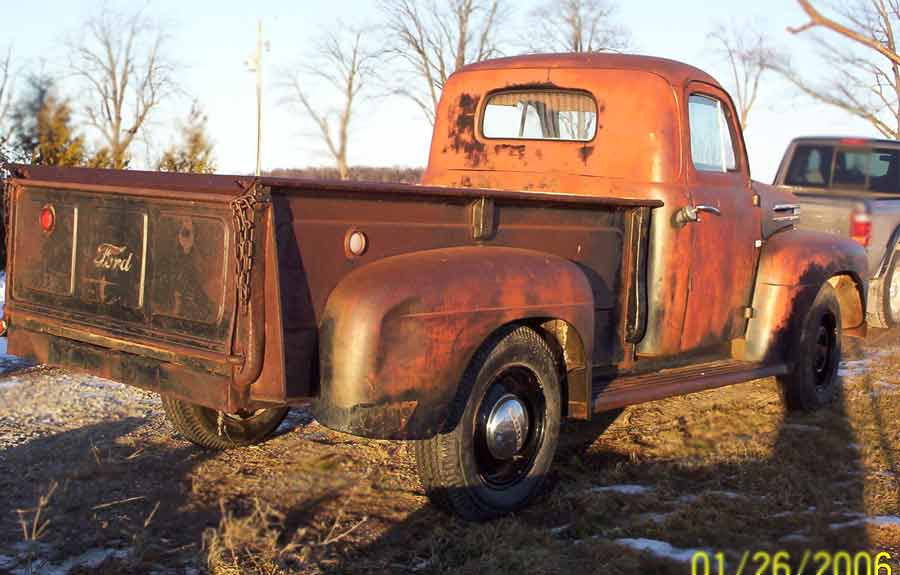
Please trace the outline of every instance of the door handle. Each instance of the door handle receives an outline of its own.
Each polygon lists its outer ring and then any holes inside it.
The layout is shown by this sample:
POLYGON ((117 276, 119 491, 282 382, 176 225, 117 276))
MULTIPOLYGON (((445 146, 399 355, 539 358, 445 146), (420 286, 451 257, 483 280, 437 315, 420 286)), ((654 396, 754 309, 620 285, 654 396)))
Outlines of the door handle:
POLYGON ((675 215, 675 224, 680 227, 692 222, 701 222, 700 213, 703 212, 718 216, 722 215, 721 210, 715 206, 705 205, 698 205, 696 206, 686 206, 680 209, 675 215))

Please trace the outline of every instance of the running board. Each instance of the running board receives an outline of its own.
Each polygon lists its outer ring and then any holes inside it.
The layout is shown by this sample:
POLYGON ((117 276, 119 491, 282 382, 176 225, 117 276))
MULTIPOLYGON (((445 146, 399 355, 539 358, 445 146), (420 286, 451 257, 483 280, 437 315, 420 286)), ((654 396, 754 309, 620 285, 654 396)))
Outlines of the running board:
POLYGON ((637 375, 626 376, 610 379, 595 379, 592 388, 592 400, 593 412, 597 413, 626 406, 670 397, 788 373, 788 367, 783 364, 770 365, 732 360, 725 360, 637 375))

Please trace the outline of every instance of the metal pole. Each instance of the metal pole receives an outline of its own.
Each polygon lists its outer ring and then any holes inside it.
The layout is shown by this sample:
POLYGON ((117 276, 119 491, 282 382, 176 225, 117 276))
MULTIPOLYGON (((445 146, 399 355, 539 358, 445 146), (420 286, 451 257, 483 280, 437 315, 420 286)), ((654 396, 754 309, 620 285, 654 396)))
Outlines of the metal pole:
POLYGON ((256 87, 257 109, 257 132, 256 155, 256 177, 261 176, 261 142, 262 120, 262 54, 263 50, 262 29, 262 23, 259 19, 258 26, 257 42, 255 59, 256 67, 256 87))

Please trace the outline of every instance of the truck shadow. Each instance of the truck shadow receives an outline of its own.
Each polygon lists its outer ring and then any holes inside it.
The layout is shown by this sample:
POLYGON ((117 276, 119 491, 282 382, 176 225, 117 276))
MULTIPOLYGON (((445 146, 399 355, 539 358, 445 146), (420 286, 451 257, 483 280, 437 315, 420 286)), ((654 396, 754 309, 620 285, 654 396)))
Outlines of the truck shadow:
MULTIPOLYGON (((576 439, 559 452, 545 495, 527 509, 511 517, 484 524, 467 524, 428 505, 414 512, 363 547, 351 551, 326 571, 332 573, 372 573, 386 570, 435 573, 472 572, 601 572, 622 573, 685 573, 693 551, 726 552, 727 572, 735 572, 744 551, 752 556, 746 572, 755 572, 762 562, 751 563, 757 550, 788 551, 795 570, 806 551, 884 551, 884 541, 872 540, 865 521, 867 477, 861 456, 857 426, 874 423, 886 454, 893 452, 884 424, 857 395, 874 385, 866 378, 849 389, 855 398, 851 409, 843 393, 830 408, 811 414, 783 414, 768 382, 730 388, 731 399, 744 405, 727 408, 725 417, 752 417, 753 411, 769 411, 774 424, 770 431, 743 436, 741 423, 705 435, 703 429, 723 407, 710 391, 701 402, 689 396, 678 405, 698 407, 692 414, 656 403, 632 408, 615 421, 616 412, 593 431, 609 430, 595 444, 584 446, 576 439), (663 549, 660 554, 636 549, 642 545, 663 549)), ((887 506, 897 510, 900 491, 882 484, 884 496, 894 498, 887 506)), ((898 471, 887 454, 889 468, 898 471)))
MULTIPOLYGON (((186 538, 200 542, 204 526, 216 524, 220 514, 215 507, 191 504, 191 487, 188 479, 192 470, 212 455, 192 446, 174 446, 169 442, 139 441, 154 433, 144 418, 128 417, 114 421, 107 421, 36 439, 0 452, 0 464, 4 470, 0 477, 0 551, 6 561, 18 557, 18 568, 27 570, 26 557, 32 554, 31 563, 47 569, 79 557, 127 556, 139 562, 171 551, 164 542, 182 541, 186 538), (36 543, 27 543, 36 529, 43 532, 36 543), (40 516, 36 522, 36 511, 40 505, 40 516)), ((12 565, 0 566, 0 570, 16 567, 14 559, 12 565)))

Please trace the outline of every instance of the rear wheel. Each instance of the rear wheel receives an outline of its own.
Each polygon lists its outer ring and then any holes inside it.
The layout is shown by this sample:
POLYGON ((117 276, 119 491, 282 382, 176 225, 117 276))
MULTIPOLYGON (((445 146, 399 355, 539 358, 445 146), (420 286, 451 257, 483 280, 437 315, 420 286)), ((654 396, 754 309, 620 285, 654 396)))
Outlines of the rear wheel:
POLYGON ((167 417, 177 431, 191 442, 206 448, 217 449, 227 449, 255 444, 265 439, 276 429, 289 411, 288 407, 260 409, 255 411, 230 414, 167 396, 162 396, 162 402, 167 417))
POLYGON ((837 374, 841 353, 841 323, 840 308, 833 287, 826 282, 822 287, 802 323, 800 333, 796 334, 792 372, 779 377, 778 381, 785 405, 790 410, 812 411, 831 403, 836 395, 839 383, 837 374))
POLYGON ((459 396, 452 410, 451 421, 458 421, 453 430, 416 443, 414 448, 419 476, 423 486, 434 503, 469 520, 485 520, 520 509, 540 490, 553 458, 558 440, 561 406, 559 375, 551 350, 538 333, 528 327, 519 327, 478 353, 464 374, 459 396))

